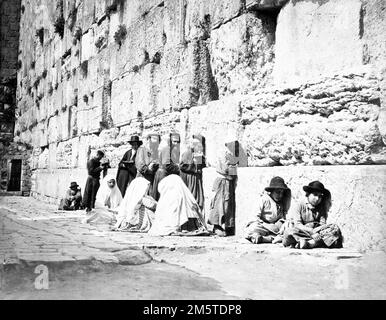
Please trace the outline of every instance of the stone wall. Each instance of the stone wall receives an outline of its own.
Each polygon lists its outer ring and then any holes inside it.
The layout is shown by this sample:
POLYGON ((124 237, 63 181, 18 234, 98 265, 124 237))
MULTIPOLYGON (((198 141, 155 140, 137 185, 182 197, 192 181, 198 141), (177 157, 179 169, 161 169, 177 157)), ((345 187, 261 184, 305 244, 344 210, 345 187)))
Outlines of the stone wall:
MULTIPOLYGON (((128 147, 127 141, 131 134, 145 134, 151 131, 164 133, 175 130, 181 133, 183 147, 192 133, 201 133, 206 137, 208 166, 212 165, 225 136, 232 134, 241 142, 240 167, 259 167, 286 166, 296 179, 298 173, 291 167, 308 170, 308 166, 325 165, 327 169, 335 165, 374 165, 386 163, 385 92, 385 5, 383 1, 353 0, 162 0, 56 0, 22 0, 20 58, 24 62, 18 73, 16 141, 32 144, 33 193, 56 201, 62 190, 54 187, 50 181, 83 179, 87 159, 98 149, 104 149, 114 169, 128 147)), ((259 171, 248 169, 254 176, 259 171)), ((382 207, 377 203, 378 215, 382 207)), ((246 188, 252 183, 245 180, 246 188)))

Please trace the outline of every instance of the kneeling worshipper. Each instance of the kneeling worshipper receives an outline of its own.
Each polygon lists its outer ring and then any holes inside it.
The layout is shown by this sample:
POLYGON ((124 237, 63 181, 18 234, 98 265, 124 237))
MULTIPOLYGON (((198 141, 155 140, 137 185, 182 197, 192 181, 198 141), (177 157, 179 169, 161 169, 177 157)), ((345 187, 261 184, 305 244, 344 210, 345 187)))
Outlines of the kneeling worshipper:
POLYGON ((331 194, 320 181, 314 181, 303 187, 306 194, 305 199, 301 201, 291 208, 289 212, 289 218, 291 219, 293 226, 288 228, 284 232, 283 241, 283 245, 287 247, 289 246, 303 249, 307 249, 319 247, 337 248, 341 248, 343 243, 343 237, 340 228, 335 224, 327 224, 327 218, 328 212, 331 206, 331 194))
POLYGON ((270 185, 266 187, 264 193, 259 200, 258 205, 258 209, 249 220, 246 226, 244 237, 248 240, 255 244, 262 243, 272 243, 273 241, 279 234, 284 224, 287 213, 290 206, 291 198, 291 191, 285 183, 283 178, 279 177, 275 177, 270 180, 270 185))
POLYGON ((172 174, 164 178, 159 182, 158 189, 160 196, 155 213, 155 218, 151 228, 148 233, 154 236, 159 236, 178 235, 182 236, 199 235, 203 236, 210 235, 210 233, 207 229, 198 203, 180 176, 172 174), (190 223, 187 222, 191 219, 190 223))
POLYGON ((108 224, 115 222, 116 218, 116 213, 122 201, 122 196, 120 191, 117 185, 115 177, 111 175, 107 175, 102 181, 101 186, 98 191, 96 197, 94 213, 92 216, 86 218, 82 221, 83 223, 108 224))
POLYGON ((69 189, 66 192, 65 199, 64 197, 61 201, 58 209, 68 211, 73 210, 77 210, 82 209, 82 199, 81 190, 76 182, 71 182, 69 189))
POLYGON ((113 228, 114 231, 143 232, 147 232, 150 228, 154 219, 154 213, 157 203, 151 196, 147 195, 148 191, 151 186, 151 184, 149 180, 142 177, 136 177, 130 184, 126 191, 125 196, 118 211, 117 221, 113 228))

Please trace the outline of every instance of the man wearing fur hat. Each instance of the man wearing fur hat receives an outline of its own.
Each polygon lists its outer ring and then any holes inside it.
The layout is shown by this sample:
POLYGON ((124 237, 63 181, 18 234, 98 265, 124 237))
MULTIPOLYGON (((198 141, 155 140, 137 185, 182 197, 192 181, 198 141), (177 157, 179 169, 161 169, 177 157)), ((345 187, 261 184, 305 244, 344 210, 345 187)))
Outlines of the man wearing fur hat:
POLYGON ((338 226, 334 224, 327 224, 327 215, 331 205, 331 194, 320 181, 314 181, 303 187, 306 198, 291 208, 289 215, 293 225, 284 231, 283 241, 283 245, 304 249, 308 249, 317 247, 342 248, 343 238, 341 232, 338 226))
POLYGON ((283 178, 277 176, 277 177, 272 178, 269 186, 265 188, 265 192, 259 200, 258 207, 258 211, 253 213, 253 215, 246 225, 245 234, 245 238, 255 244, 262 243, 272 243, 275 237, 279 234, 280 230, 284 223, 290 205, 291 197, 291 191, 285 183, 283 178))

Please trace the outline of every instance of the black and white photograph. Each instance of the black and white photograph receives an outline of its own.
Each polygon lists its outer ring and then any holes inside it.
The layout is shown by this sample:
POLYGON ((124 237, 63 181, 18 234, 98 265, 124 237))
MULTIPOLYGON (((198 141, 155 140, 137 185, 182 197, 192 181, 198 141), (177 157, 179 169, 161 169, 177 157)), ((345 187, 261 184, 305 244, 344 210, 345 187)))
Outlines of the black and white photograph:
MULTIPOLYGON (((0 0, 0 300, 137 300, 136 314, 155 318, 200 315, 247 316, 244 303, 272 300, 323 301, 327 300, 386 300, 386 0, 0 0), (184 306, 171 304, 183 300, 184 306)), ((258 314, 257 307, 250 315, 258 314)))

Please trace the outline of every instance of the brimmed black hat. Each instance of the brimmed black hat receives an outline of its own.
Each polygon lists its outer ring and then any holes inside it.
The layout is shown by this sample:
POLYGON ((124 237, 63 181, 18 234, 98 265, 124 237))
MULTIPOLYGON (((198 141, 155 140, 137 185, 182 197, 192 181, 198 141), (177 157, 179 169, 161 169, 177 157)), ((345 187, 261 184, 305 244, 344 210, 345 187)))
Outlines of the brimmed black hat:
POLYGON ((70 189, 75 189, 79 187, 79 185, 75 182, 71 182, 70 185, 70 189))
POLYGON ((277 189, 289 190, 289 189, 285 183, 283 178, 282 178, 278 176, 271 179, 270 184, 269 186, 264 189, 269 192, 274 190, 277 189))
POLYGON ((132 145, 133 143, 137 143, 139 146, 143 144, 144 143, 140 140, 139 136, 135 135, 133 135, 128 142, 132 145))
POLYGON ((317 191, 322 193, 325 194, 329 193, 329 189, 328 191, 321 182, 318 181, 314 181, 308 184, 310 185, 307 186, 303 186, 303 190, 306 192, 310 192, 317 191))

